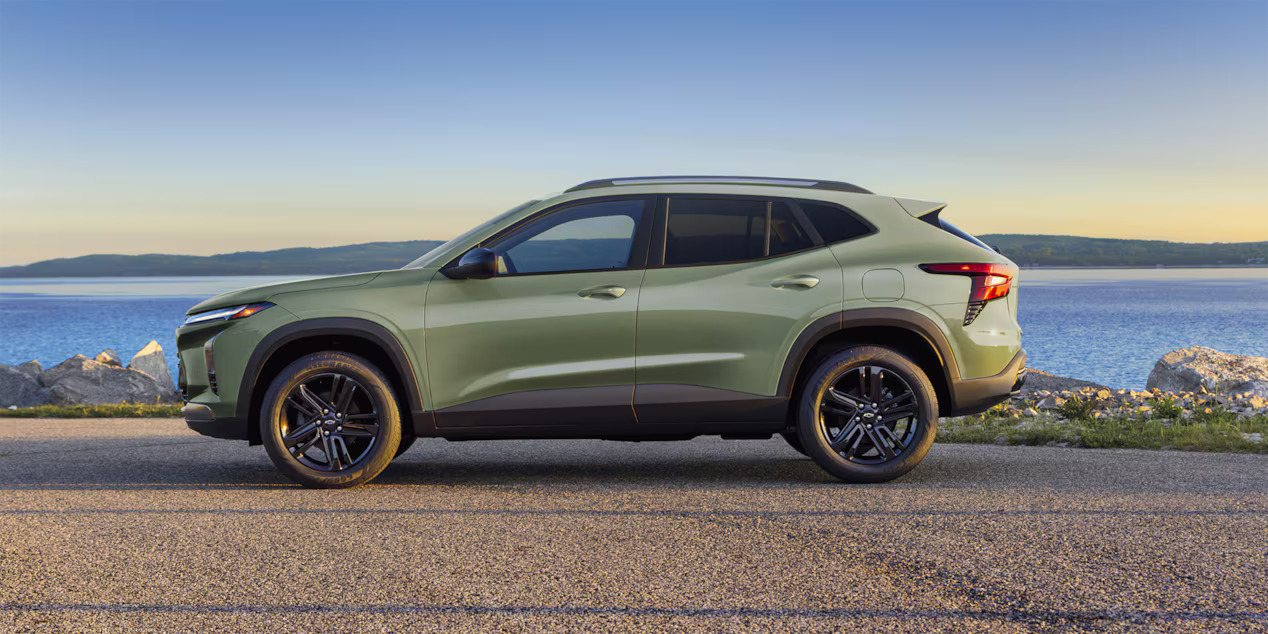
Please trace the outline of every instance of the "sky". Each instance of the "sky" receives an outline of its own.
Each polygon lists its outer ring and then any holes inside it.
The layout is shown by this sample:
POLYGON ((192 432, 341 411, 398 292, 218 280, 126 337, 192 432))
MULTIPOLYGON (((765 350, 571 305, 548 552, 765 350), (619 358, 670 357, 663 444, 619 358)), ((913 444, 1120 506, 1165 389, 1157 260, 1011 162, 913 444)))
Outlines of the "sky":
POLYGON ((737 174, 846 180, 886 195, 950 202, 945 216, 973 233, 1044 233, 1202 242, 1268 240, 1268 1, 1077 2, 498 2, 320 1, 0 0, 0 266, 95 253, 215 253, 388 240, 445 239, 525 200, 595 178, 659 174, 737 174))

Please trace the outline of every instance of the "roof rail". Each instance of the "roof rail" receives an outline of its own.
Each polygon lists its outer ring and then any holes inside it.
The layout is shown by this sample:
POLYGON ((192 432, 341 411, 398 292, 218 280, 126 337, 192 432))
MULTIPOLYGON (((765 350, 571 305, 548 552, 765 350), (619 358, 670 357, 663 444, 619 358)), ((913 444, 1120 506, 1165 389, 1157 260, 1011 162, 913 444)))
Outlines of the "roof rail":
POLYGON ((714 176, 680 175, 671 176, 628 177, 592 180, 573 186, 565 191, 570 192, 612 186, 648 184, 677 183, 706 184, 744 184, 810 188, 866 194, 872 194, 873 192, 846 182, 809 179, 733 176, 714 176))

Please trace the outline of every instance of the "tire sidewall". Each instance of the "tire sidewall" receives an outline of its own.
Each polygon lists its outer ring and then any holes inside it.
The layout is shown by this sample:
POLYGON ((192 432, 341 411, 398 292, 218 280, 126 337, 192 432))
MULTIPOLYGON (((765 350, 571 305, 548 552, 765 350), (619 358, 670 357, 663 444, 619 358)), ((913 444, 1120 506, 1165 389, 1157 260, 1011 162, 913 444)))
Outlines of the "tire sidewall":
POLYGON ((345 488, 364 484, 379 474, 396 455, 402 436, 399 409, 390 384, 381 371, 364 359, 347 353, 322 352, 307 355, 288 365, 273 380, 264 398, 260 414, 260 436, 269 456, 277 468, 290 478, 307 487, 316 488, 345 488), (380 434, 369 456, 353 468, 333 473, 319 471, 303 465, 284 447, 280 431, 285 414, 284 401, 296 385, 314 376, 330 373, 344 374, 357 380, 369 393, 379 417, 380 434))
POLYGON ((832 355, 820 363, 812 374, 801 394, 798 410, 798 434, 807 454, 829 473, 845 481, 867 483, 888 481, 907 473, 921 462, 933 444, 938 422, 938 407, 936 393, 924 372, 906 357, 894 350, 879 346, 853 346, 832 355), (819 428, 819 413, 817 405, 829 386, 843 374, 861 366, 876 366, 897 374, 911 387, 918 400, 918 426, 913 444, 898 458, 884 463, 871 465, 855 463, 844 458, 831 449, 819 428))

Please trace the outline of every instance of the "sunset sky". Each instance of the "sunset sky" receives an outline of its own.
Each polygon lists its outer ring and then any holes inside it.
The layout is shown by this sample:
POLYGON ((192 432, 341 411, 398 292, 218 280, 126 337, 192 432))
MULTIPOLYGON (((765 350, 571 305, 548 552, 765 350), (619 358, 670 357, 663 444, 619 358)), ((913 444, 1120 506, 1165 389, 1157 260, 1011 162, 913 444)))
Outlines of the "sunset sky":
POLYGON ((752 174, 849 180, 880 193, 950 202, 946 217, 975 233, 1048 233, 1193 241, 1268 241, 1268 2, 632 2, 557 3, 110 1, 89 2, 0 0, 0 266, 93 253, 211 253, 391 240, 448 238, 516 203, 593 178, 674 173, 752 174))

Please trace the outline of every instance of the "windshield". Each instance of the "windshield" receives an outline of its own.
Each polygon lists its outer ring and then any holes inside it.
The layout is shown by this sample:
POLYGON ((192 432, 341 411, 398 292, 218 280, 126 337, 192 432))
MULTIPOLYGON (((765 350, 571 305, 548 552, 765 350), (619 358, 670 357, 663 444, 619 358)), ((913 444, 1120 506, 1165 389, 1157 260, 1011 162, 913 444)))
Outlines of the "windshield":
POLYGON ((509 217, 518 213, 524 209, 539 202, 539 200, 530 200, 514 207, 446 242, 430 250, 418 258, 403 267, 404 269, 421 268, 431 264, 434 258, 454 245, 468 240, 475 235, 485 230, 488 225, 495 224, 509 217))

